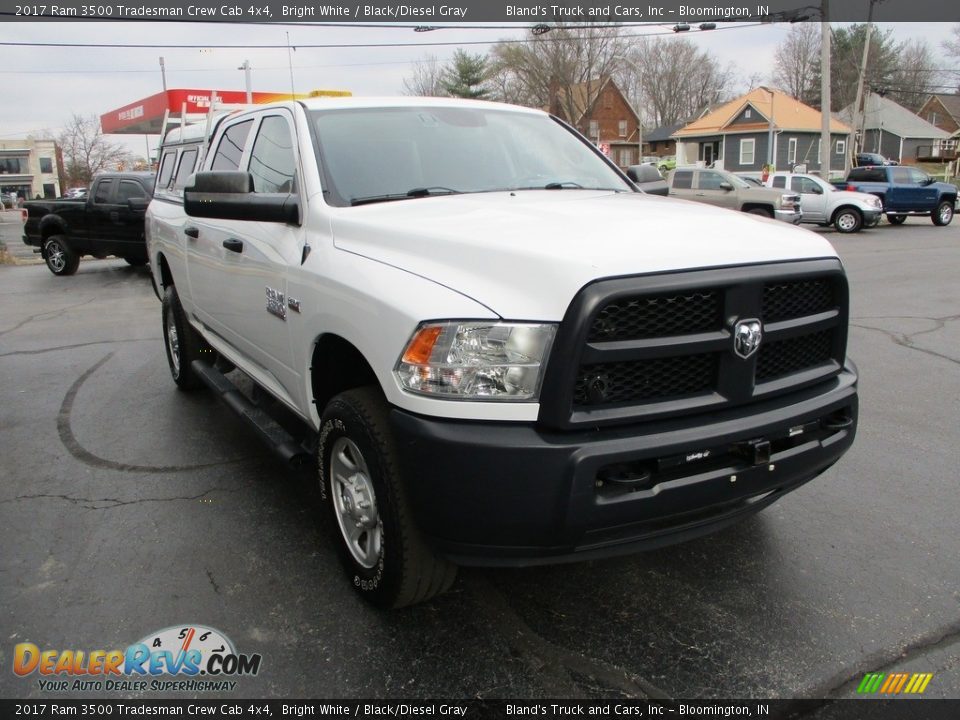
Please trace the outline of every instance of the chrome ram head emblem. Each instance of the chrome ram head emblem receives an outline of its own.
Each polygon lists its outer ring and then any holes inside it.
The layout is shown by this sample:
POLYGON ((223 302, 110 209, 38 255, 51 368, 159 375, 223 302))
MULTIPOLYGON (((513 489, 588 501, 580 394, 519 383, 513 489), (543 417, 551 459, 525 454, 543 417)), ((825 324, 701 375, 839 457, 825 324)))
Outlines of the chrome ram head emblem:
POLYGON ((745 319, 737 322, 734 328, 733 338, 734 342, 734 350, 737 356, 743 359, 747 359, 759 348, 762 338, 762 325, 759 319, 745 319))

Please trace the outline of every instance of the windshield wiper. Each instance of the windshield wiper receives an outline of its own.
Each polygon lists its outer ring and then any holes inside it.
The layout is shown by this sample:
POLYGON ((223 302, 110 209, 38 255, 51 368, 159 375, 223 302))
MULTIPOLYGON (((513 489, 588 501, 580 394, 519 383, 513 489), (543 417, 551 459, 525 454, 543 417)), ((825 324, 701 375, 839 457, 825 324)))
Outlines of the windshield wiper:
POLYGON ((562 181, 560 182, 555 182, 547 183, 544 187, 544 189, 551 190, 555 190, 568 188, 583 189, 581 184, 574 181, 562 181))
POLYGON ((462 192, 454 189, 442 186, 432 186, 414 188, 404 193, 397 193, 377 195, 354 198, 350 200, 350 205, 355 206, 374 203, 385 202, 437 195, 459 194, 462 192))
POLYGON ((443 186, 432 186, 428 187, 421 187, 408 190, 406 194, 407 197, 423 197, 437 195, 462 194, 462 191, 443 186))

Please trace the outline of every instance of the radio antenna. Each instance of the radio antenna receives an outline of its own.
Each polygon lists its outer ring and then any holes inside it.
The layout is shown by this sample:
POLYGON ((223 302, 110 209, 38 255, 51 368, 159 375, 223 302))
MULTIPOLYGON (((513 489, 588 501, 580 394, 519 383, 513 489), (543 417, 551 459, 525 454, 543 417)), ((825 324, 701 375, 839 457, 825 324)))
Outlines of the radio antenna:
POLYGON ((293 75, 292 57, 290 40, 288 31, 286 32, 288 56, 288 64, 290 77, 291 95, 290 101, 295 100, 294 73, 293 75))

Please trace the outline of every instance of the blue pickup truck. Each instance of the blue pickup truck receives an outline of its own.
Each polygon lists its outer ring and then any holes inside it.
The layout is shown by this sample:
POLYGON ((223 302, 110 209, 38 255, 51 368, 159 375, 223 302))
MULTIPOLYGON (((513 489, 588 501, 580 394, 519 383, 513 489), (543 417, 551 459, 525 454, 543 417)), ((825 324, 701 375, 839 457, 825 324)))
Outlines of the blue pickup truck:
POLYGON ((922 170, 905 166, 866 166, 854 168, 850 171, 846 180, 832 181, 833 185, 844 190, 873 194, 881 199, 888 220, 894 224, 902 224, 908 216, 930 216, 935 225, 946 226, 952 221, 958 194, 957 187, 948 183, 936 182, 922 170))

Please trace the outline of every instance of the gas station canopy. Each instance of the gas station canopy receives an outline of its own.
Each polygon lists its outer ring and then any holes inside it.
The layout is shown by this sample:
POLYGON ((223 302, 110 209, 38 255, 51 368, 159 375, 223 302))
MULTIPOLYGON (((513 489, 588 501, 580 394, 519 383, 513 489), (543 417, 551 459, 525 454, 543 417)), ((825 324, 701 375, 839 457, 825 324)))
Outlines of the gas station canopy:
MULTIPOLYGON (((160 134, 165 120, 195 119, 210 112, 214 94, 218 105, 232 105, 245 104, 247 100, 246 91, 183 89, 170 89, 134 102, 115 110, 102 114, 100 118, 102 132, 106 134, 160 134)), ((305 94, 262 92, 252 92, 253 104, 260 104, 285 100, 325 96, 351 96, 350 91, 334 90, 316 90, 305 94)))

